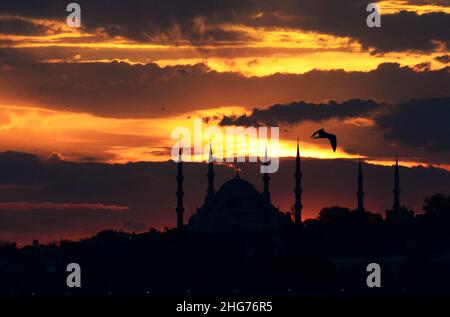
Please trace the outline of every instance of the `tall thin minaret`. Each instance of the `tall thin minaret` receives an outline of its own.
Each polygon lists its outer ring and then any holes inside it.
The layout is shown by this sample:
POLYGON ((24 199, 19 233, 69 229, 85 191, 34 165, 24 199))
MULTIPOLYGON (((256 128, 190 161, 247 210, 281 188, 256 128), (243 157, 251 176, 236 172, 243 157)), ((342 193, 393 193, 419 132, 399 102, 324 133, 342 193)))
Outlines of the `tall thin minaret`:
POLYGON ((361 163, 361 159, 359 159, 358 170, 358 189, 357 196, 358 200, 357 211, 365 211, 364 209, 364 205, 363 198, 364 200, 363 181, 363 177, 361 163))
MULTIPOLYGON (((266 203, 270 203, 270 197, 269 184, 270 178, 267 172, 265 173, 263 173, 263 178, 262 176, 263 184, 263 198, 266 203)), ((263 164, 263 165, 268 166, 269 164, 269 160, 267 152, 267 145, 266 143, 265 154, 265 161, 263 164)))
POLYGON ((302 195, 301 180, 302 176, 301 169, 301 164, 299 146, 299 138, 297 141, 296 169, 294 177, 295 177, 295 190, 294 188, 295 198, 294 212, 295 214, 295 223, 297 224, 301 224, 301 217, 302 207, 301 193, 302 195))
POLYGON ((394 199, 393 210, 395 211, 400 209, 400 193, 399 174, 398 157, 396 154, 396 160, 394 176, 394 190, 393 188, 394 199))
POLYGON ((214 172, 214 159, 212 149, 212 145, 210 141, 210 147, 208 163, 208 171, 207 176, 208 180, 207 195, 206 200, 209 200, 213 198, 215 193, 214 182, 215 173, 214 172))
POLYGON ((182 148, 180 144, 179 152, 179 156, 177 166, 178 164, 178 173, 176 178, 177 182, 177 190, 176 194, 177 198, 177 205, 176 209, 177 215, 177 228, 182 228, 183 226, 183 215, 184 211, 183 202, 183 198, 184 194, 183 189, 183 183, 184 179, 183 174, 182 151, 182 148))

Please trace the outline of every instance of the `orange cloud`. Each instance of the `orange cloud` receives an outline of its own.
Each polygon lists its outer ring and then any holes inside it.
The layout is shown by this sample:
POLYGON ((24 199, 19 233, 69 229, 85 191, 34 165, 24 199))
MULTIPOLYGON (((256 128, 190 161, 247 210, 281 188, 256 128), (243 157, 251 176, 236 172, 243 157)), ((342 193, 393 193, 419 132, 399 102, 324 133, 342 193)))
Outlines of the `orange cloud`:
POLYGON ((434 12, 442 12, 450 15, 450 6, 444 6, 432 3, 419 5, 415 4, 411 4, 404 0, 387 0, 385 1, 377 2, 380 7, 381 14, 392 14, 397 13, 401 11, 405 11, 414 12, 420 15, 422 14, 434 12))
MULTIPOLYGON (((120 36, 112 37, 105 35, 101 28, 88 32, 83 32, 69 28, 59 21, 32 19, 16 17, 40 25, 47 26, 49 31, 41 35, 22 35, 0 34, 0 40, 4 41, 3 47, 21 49, 37 56, 39 60, 51 62, 107 62, 118 60, 133 64, 154 62, 161 66, 188 65, 203 63, 220 72, 239 72, 247 76, 263 76, 279 73, 291 73, 300 74, 315 69, 325 70, 340 69, 347 71, 367 71, 375 69, 382 63, 395 62, 403 66, 413 66, 419 64, 428 64, 431 69, 439 69, 443 66, 434 58, 446 52, 445 46, 435 52, 393 52, 375 56, 362 47, 358 41, 352 38, 325 34, 297 29, 273 27, 251 27, 239 24, 227 24, 206 26, 229 32, 238 32, 245 35, 246 41, 236 41, 193 44, 187 40, 178 40, 176 44, 155 42, 147 43, 133 41, 120 36)), ((403 1, 386 1, 381 3, 383 9, 390 13, 394 13, 403 8, 408 8, 415 12, 423 12, 412 10, 428 7, 408 5, 403 1)), ((450 11, 449 7, 430 6, 430 8, 443 8, 450 11)), ((0 16, 0 18, 7 18, 10 16, 0 16)))

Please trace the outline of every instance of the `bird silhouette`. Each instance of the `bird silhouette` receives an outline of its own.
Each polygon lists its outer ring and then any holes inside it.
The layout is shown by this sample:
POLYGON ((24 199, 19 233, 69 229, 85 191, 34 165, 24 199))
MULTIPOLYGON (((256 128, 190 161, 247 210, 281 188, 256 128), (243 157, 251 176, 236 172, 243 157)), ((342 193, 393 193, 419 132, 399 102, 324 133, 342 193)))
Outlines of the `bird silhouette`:
POLYGON ((332 134, 327 132, 322 128, 313 133, 314 134, 310 137, 316 139, 325 138, 329 139, 329 140, 334 152, 336 151, 337 145, 337 140, 336 135, 332 134))

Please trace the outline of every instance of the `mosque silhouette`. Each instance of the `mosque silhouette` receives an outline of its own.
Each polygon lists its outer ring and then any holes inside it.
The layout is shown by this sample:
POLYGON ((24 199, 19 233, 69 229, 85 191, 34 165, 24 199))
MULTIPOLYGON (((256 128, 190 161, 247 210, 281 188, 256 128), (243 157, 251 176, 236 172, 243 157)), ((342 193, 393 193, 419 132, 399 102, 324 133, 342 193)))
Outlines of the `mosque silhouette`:
MULTIPOLYGON (((226 181, 216 192, 214 184, 214 159, 212 146, 210 146, 207 177, 208 181, 207 193, 202 206, 190 217, 188 224, 184 224, 184 211, 183 200, 184 196, 183 185, 184 180, 183 171, 182 148, 179 149, 177 183, 177 205, 176 209, 177 217, 177 228, 187 228, 191 230, 218 231, 234 226, 246 229, 264 229, 280 227, 292 222, 302 225, 302 178, 299 142, 297 142, 297 148, 294 178, 294 199, 293 214, 281 211, 272 204, 270 196, 270 178, 268 173, 262 173, 263 190, 261 194, 250 182, 240 178, 238 168, 234 178, 226 181)), ((410 211, 400 205, 400 188, 398 158, 396 155, 396 162, 394 168, 394 186, 393 193, 394 197, 393 208, 386 212, 386 221, 396 221, 411 217, 410 211)), ((356 212, 361 214, 366 212, 364 205, 363 177, 361 159, 358 163, 357 202, 356 212)), ((266 162, 268 162, 266 148, 266 162)))

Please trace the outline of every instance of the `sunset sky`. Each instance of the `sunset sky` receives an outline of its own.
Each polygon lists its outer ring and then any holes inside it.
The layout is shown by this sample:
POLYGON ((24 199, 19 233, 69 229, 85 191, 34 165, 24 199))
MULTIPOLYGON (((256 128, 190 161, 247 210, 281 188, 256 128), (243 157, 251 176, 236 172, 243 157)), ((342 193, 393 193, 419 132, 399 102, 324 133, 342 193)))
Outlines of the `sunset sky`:
MULTIPOLYGON (((99 169, 126 167, 125 163, 145 161, 163 163, 170 159, 170 148, 178 141, 171 139, 172 129, 182 126, 192 128, 194 118, 202 118, 204 127, 249 126, 278 126, 280 130, 280 147, 273 155, 290 158, 295 155, 296 139, 300 139, 302 155, 310 159, 365 159, 367 163, 388 169, 397 153, 407 173, 440 174, 438 189, 450 191, 450 67, 450 6, 448 0, 388 0, 379 2, 382 28, 369 28, 366 24, 368 0, 269 0, 77 1, 81 7, 81 28, 66 26, 66 6, 69 2, 44 0, 39 1, 0 1, 0 150, 33 154, 43 164, 62 161, 69 164, 96 163, 99 169), (338 136, 338 149, 334 153, 326 141, 310 139, 311 133, 322 127, 338 136)), ((129 198, 117 202, 106 193, 79 195, 76 199, 58 189, 46 187, 48 195, 32 194, 19 186, 48 186, 53 176, 41 175, 25 181, 12 175, 0 181, 1 203, 0 238, 10 239, 31 233, 26 224, 35 210, 50 212, 57 218, 69 208, 72 214, 105 211, 113 216, 95 220, 99 225, 86 226, 79 232, 56 225, 53 237, 83 235, 111 225, 121 228, 124 222, 140 223, 140 228, 172 226, 169 216, 156 218, 139 212, 128 220, 109 221, 121 213, 134 213, 129 198)), ((164 176, 170 186, 165 193, 157 194, 166 197, 164 208, 173 209, 174 174, 170 172, 164 176)), ((331 200, 319 201, 317 197, 308 199, 307 214, 313 216, 331 200)), ((286 189, 289 194, 279 192, 280 206, 289 210, 291 186, 286 189)), ((420 208, 424 195, 432 193, 426 190, 408 195, 420 195, 420 200, 410 201, 411 208, 420 208)), ((351 186, 349 197, 337 202, 353 208, 354 190, 351 186)), ((6 155, 1 161, 25 160, 20 153, 6 155)), ((384 208, 390 204, 378 203, 378 198, 373 198, 372 208, 384 208)), ((262 153, 260 147, 245 154, 262 153)), ((200 200, 187 208, 196 208, 200 200)), ((155 177, 150 169, 147 177, 155 177)), ((390 195, 391 183, 385 192, 390 195)))

